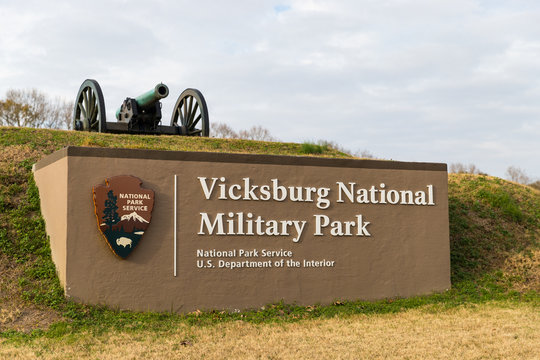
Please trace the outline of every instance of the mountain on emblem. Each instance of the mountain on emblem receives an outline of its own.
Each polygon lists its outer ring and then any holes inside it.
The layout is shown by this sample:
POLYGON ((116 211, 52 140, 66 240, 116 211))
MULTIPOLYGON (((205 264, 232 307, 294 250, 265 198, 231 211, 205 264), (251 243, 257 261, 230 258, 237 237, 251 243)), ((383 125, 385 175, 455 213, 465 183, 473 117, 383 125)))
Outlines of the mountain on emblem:
POLYGON ((93 188, 93 193, 95 212, 99 229, 112 251, 118 256, 124 259, 129 255, 138 244, 150 223, 154 202, 154 191, 149 189, 144 189, 141 187, 142 181, 134 176, 122 175, 106 179, 105 185, 98 185, 93 188))
POLYGON ((132 213, 125 215, 124 214, 121 218, 121 221, 126 220, 131 221, 136 221, 144 223, 149 223, 146 220, 135 212, 132 212, 132 213))

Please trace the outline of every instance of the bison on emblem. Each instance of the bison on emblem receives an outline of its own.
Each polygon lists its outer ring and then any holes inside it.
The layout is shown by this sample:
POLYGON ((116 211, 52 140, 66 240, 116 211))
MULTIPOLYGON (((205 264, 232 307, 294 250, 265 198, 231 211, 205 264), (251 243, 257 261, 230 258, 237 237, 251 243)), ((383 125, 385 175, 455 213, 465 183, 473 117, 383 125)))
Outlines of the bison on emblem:
POLYGON ((132 240, 129 238, 125 237, 121 237, 116 240, 116 244, 125 248, 127 246, 131 247, 132 245, 132 240))

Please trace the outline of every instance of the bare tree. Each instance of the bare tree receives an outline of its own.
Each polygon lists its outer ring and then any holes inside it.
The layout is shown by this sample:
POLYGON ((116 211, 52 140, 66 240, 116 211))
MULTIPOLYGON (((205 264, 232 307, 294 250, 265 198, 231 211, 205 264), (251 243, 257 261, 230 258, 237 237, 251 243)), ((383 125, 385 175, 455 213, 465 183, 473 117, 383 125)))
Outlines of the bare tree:
POLYGON ((63 101, 57 98, 49 104, 50 108, 48 124, 44 126, 48 128, 64 129, 73 130, 73 101, 69 102, 63 101))
POLYGON ((254 126, 252 127, 248 130, 241 130, 238 134, 239 138, 241 139, 245 139, 263 141, 276 141, 276 140, 270 133, 268 129, 261 127, 263 126, 257 125, 259 126, 254 126))
POLYGON ((276 139, 270 134, 269 130, 260 126, 254 126, 247 130, 242 130, 238 132, 234 130, 228 125, 221 123, 213 123, 211 131, 211 136, 215 138, 224 138, 245 139, 249 140, 270 141, 276 141, 276 139))
POLYGON ((365 149, 361 151, 359 151, 356 153, 355 154, 356 157, 367 159, 375 159, 375 156, 369 150, 365 149))
POLYGON ((214 138, 238 138, 238 133, 235 132, 229 125, 221 123, 213 123, 211 129, 210 135, 214 138))
MULTIPOLYGON (((213 123, 211 130, 211 137, 216 138, 223 138, 242 139, 264 141, 279 141, 274 137, 272 136, 269 130, 259 125, 253 126, 247 130, 241 130, 237 132, 231 127, 229 125, 221 123, 213 123)), ((353 154, 350 150, 344 148, 334 141, 322 140, 318 140, 315 144, 329 148, 348 154, 353 154)), ((375 158, 374 154, 364 149, 363 151, 356 153, 355 156, 365 158, 375 158)))
POLYGON ((479 175, 477 174, 485 175, 476 165, 472 164, 468 164, 468 165, 461 163, 451 163, 449 167, 449 172, 452 173, 476 174, 479 175))
POLYGON ((36 127, 37 120, 40 113, 43 113, 45 106, 45 99, 43 95, 38 94, 36 90, 28 91, 14 90, 12 89, 7 91, 5 100, 0 101, 0 120, 2 121, 2 125, 13 126, 17 126, 36 127))
POLYGON ((522 184, 529 184, 531 181, 530 177, 526 175, 526 173, 521 168, 514 166, 509 166, 506 171, 506 176, 508 180, 522 184))
POLYGON ((6 92, 6 96, 4 100, 0 100, 0 125, 11 126, 45 128, 70 128, 72 103, 65 102, 59 99, 51 100, 44 94, 36 89, 26 90, 19 90, 11 89, 6 92))

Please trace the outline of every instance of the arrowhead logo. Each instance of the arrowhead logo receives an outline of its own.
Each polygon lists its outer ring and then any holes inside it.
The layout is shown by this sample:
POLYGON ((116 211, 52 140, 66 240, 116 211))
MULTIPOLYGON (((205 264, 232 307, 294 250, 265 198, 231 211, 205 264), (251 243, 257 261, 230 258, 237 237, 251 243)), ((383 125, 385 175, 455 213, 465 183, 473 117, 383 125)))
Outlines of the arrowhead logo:
POLYGON ((150 223, 154 202, 154 191, 149 189, 144 189, 141 187, 142 181, 136 177, 124 175, 107 178, 104 185, 93 186, 93 196, 98 228, 110 247, 114 254, 124 259, 129 255, 138 244, 150 223))

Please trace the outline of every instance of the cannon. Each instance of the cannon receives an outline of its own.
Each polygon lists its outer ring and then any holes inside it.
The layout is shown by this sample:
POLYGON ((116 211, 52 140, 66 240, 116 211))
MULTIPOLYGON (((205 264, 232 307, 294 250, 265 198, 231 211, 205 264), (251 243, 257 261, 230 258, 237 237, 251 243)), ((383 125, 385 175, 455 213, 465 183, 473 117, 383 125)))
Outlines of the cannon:
POLYGON ((88 79, 83 82, 78 91, 73 112, 73 130, 80 131, 143 134, 159 134, 209 137, 209 120, 206 102, 201 92, 196 89, 188 88, 179 95, 173 110, 170 125, 162 125, 161 100, 169 95, 169 88, 163 83, 158 84, 151 90, 135 98, 126 98, 116 112, 117 122, 107 122, 104 98, 101 88, 97 81, 92 79, 88 79))

